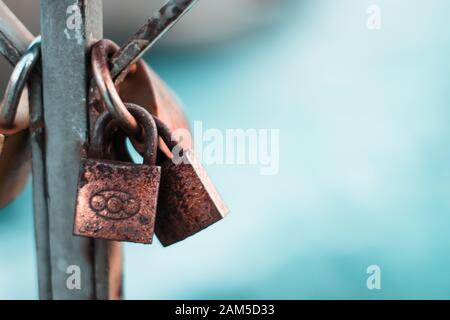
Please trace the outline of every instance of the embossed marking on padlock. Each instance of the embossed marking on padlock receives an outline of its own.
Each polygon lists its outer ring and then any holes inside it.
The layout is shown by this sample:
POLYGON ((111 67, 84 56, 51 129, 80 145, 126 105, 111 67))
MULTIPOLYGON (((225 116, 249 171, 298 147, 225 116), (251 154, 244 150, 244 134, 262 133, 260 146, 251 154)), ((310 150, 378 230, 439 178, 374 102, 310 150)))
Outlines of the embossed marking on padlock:
POLYGON ((122 191, 114 190, 102 190, 90 196, 90 206, 93 211, 99 216, 107 219, 120 220, 126 219, 130 218, 138 213, 140 209, 140 200, 133 197, 130 193, 122 191))

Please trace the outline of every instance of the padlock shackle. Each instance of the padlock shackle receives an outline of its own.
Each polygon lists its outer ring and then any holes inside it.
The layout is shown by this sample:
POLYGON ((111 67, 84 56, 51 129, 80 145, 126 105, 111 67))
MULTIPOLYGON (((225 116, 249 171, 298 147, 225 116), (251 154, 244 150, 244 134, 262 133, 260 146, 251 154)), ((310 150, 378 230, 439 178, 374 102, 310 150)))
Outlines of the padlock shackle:
POLYGON ((118 128, 118 124, 116 120, 107 112, 103 112, 97 119, 94 126, 94 132, 93 136, 92 141, 89 148, 89 156, 100 159, 105 157, 105 149, 112 141, 112 137, 114 133, 114 130, 118 128))
MULTIPOLYGON (((140 106, 130 103, 126 103, 126 108, 137 120, 143 130, 143 135, 145 143, 145 149, 143 155, 145 165, 154 165, 156 162, 158 142, 158 133, 157 126, 153 118, 149 112, 140 106)), ((98 118, 94 126, 93 135, 90 147, 90 155, 99 158, 103 157, 105 145, 105 136, 108 130, 110 134, 111 132, 109 124, 113 121, 116 121, 113 116, 109 111, 104 111, 98 118)))
POLYGON ((15 67, 12 73, 6 89, 0 110, 0 133, 6 135, 10 135, 18 133, 28 127, 28 123, 25 127, 16 124, 16 117, 21 97, 28 80, 40 58, 41 54, 41 37, 37 36, 30 44, 15 67))
POLYGON ((179 143, 179 141, 175 140, 172 139, 172 133, 169 127, 161 120, 157 117, 156 116, 152 116, 155 122, 158 132, 158 134, 170 150, 172 153, 172 151, 179 143))
POLYGON ((138 122, 139 121, 127 108, 126 104, 122 101, 114 83, 109 67, 109 58, 119 50, 119 46, 112 41, 104 38, 93 45, 91 53, 91 63, 94 80, 99 91, 105 106, 118 123, 127 134, 129 136, 139 137, 138 134, 141 129, 138 122))

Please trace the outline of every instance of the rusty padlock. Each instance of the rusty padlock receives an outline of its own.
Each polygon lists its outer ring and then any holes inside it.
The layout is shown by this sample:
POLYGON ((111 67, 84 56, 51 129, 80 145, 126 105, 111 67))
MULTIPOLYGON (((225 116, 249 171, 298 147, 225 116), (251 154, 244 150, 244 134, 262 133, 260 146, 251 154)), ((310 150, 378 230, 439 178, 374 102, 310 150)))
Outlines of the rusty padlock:
POLYGON ((104 130, 110 121, 114 121, 110 113, 104 112, 98 119, 95 126, 88 159, 82 161, 79 179, 74 224, 74 235, 120 241, 125 241, 148 244, 152 243, 159 186, 161 174, 161 167, 155 165, 158 140, 156 126, 151 115, 144 108, 131 104, 126 104, 127 108, 143 128, 145 142, 144 165, 101 159, 104 148, 104 130))
MULTIPOLYGON (((161 164, 162 172, 155 229, 155 233, 163 246, 168 246, 185 239, 206 228, 225 217, 230 212, 192 149, 181 148, 179 157, 175 162, 174 157, 168 159, 161 164)), ((174 150, 178 143, 172 140, 172 135, 170 129, 159 119, 154 117, 158 130, 160 136, 170 150, 174 150)))

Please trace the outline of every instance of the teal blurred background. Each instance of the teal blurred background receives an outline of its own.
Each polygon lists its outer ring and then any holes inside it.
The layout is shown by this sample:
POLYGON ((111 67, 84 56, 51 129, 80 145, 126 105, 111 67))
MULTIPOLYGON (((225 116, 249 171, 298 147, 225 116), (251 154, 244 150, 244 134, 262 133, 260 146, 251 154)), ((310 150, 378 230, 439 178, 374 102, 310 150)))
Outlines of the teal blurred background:
MULTIPOLYGON (((338 0, 284 1, 281 18, 254 31, 220 44, 176 50, 160 49, 146 58, 183 100, 191 122, 201 120, 205 128, 271 128, 280 129, 280 172, 274 176, 261 176, 256 166, 206 166, 231 210, 227 218, 205 231, 173 247, 125 245, 125 297, 131 299, 307 299, 450 298, 450 188, 450 108, 450 53, 449 0, 338 0), (368 30, 366 8, 375 3, 382 9, 382 28, 378 31, 368 30), (368 290, 366 268, 370 265, 379 265, 382 272, 382 290, 368 290)), ((37 299, 37 281, 30 186, 18 200, 0 212, 0 299, 37 299)))

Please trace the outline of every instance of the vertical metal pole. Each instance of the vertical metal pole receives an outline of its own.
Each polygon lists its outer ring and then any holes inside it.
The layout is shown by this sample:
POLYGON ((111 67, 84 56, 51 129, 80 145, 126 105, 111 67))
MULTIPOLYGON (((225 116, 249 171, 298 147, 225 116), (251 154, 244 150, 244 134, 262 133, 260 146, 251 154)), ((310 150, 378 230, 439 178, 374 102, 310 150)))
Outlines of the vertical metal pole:
POLYGON ((52 299, 106 299, 110 290, 108 280, 109 262, 111 251, 110 243, 72 236, 73 219, 80 159, 83 155, 86 142, 88 138, 88 113, 87 108, 89 75, 89 49, 91 44, 102 37, 102 0, 41 0, 41 15, 42 57, 44 114, 46 138, 45 144, 46 178, 50 250, 52 299), (71 273, 75 276, 81 270, 81 289, 66 285, 71 273))

